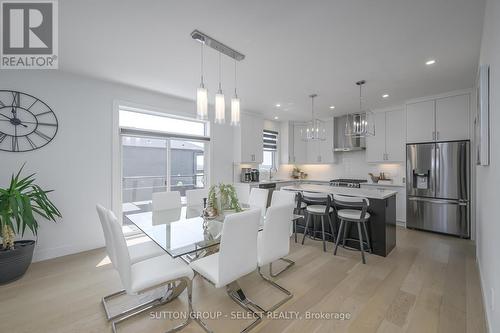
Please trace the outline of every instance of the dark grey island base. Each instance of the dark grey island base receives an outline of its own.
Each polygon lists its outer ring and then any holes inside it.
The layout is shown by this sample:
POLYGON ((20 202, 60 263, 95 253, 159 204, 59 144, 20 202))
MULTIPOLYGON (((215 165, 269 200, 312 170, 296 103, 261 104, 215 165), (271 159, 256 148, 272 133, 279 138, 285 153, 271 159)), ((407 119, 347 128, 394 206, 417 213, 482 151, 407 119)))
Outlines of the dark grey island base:
MULTIPOLYGON (((339 194, 360 197, 367 197, 371 203, 367 210, 371 216, 367 225, 373 252, 373 254, 385 257, 392 251, 396 244, 396 192, 387 190, 367 189, 342 188, 319 185, 300 185, 296 186, 287 186, 283 188, 284 190, 317 192, 339 194)), ((356 225, 349 223, 350 227, 347 238, 358 239, 358 233, 356 225)), ((355 248, 359 248, 359 243, 356 241, 347 241, 346 246, 355 248)), ((299 233, 303 233, 304 228, 303 221, 298 223, 297 230, 299 233)), ((338 230, 340 221, 335 219, 334 224, 334 228, 338 230)), ((315 221, 315 230, 321 230, 320 226, 315 221)), ((329 227, 326 222, 325 229, 330 232, 329 227)), ((333 241, 332 237, 327 237, 328 240, 333 241)), ((321 237, 319 233, 315 235, 321 237)))

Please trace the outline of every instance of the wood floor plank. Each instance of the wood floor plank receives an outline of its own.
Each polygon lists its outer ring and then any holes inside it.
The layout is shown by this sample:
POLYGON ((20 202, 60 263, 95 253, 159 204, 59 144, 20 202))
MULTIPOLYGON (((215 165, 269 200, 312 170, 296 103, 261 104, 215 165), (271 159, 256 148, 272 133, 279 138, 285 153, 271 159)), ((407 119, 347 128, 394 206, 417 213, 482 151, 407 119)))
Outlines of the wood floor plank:
MULTIPOLYGON (((398 245, 387 258, 368 255, 366 265, 361 264, 359 252, 340 249, 337 256, 332 255, 332 244, 328 244, 328 252, 323 252, 321 243, 307 238, 304 246, 291 242, 290 258, 297 262, 291 269, 279 276, 277 282, 293 292, 294 297, 277 311, 278 315, 297 313, 302 319, 280 318, 267 318, 251 332, 262 333, 294 333, 311 332, 315 333, 368 332, 390 333, 395 332, 467 332, 482 333, 486 331, 480 283, 473 245, 471 241, 399 228, 397 228, 398 245), (314 318, 310 314, 336 314, 336 319, 314 318)), ((106 321, 100 300, 102 296, 121 289, 119 277, 106 256, 104 248, 33 264, 23 278, 9 285, 0 286, 0 332, 74 333, 94 333, 111 332, 110 324, 106 321)), ((197 276, 193 282, 193 298, 195 310, 224 314, 219 319, 206 319, 207 324, 217 332, 237 332, 249 323, 249 319, 233 320, 230 314, 242 312, 238 305, 231 301, 223 288, 217 289, 201 278, 197 276)), ((160 316, 186 311, 187 299, 184 292, 178 299, 152 311, 161 319, 153 318, 147 312, 120 325, 120 333, 137 332, 163 332, 180 321, 160 316)), ((263 305, 270 305, 283 296, 261 279, 256 272, 241 279, 240 283, 250 298, 263 305)), ((137 303, 149 296, 126 297, 118 299, 114 309, 137 303)), ((199 333, 204 332, 197 324, 191 323, 182 332, 199 333)), ((276 270, 282 264, 276 263, 276 270)))

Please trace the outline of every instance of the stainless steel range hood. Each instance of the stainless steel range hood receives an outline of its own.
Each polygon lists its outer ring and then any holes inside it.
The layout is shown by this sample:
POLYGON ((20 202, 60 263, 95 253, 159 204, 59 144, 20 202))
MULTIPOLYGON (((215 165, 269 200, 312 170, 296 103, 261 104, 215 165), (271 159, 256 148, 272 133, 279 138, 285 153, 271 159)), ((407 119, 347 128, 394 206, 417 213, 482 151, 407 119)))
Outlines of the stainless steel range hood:
MULTIPOLYGON (((366 149, 366 141, 364 137, 353 137, 345 135, 345 131, 347 120, 347 115, 336 117, 334 119, 334 128, 335 132, 334 143, 334 151, 339 152, 360 151, 366 149)), ((363 115, 356 115, 361 118, 363 115)))

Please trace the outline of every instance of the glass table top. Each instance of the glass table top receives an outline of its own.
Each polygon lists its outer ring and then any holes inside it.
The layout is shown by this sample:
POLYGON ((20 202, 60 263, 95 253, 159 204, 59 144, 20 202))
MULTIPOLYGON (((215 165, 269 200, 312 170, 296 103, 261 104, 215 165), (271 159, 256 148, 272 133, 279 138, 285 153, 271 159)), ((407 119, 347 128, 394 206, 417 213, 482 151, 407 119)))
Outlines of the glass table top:
MULTIPOLYGON (((124 222, 128 221, 133 224, 170 255, 174 258, 199 251, 219 244, 222 231, 224 215, 211 220, 205 220, 200 216, 203 209, 201 205, 166 210, 152 211, 150 209, 137 211, 130 211, 123 214, 124 218, 124 222)), ((294 219, 302 218, 302 215, 294 215, 294 219)), ((265 219, 261 221, 260 231, 265 220, 265 219)), ((226 216, 235 212, 225 212, 226 216)))

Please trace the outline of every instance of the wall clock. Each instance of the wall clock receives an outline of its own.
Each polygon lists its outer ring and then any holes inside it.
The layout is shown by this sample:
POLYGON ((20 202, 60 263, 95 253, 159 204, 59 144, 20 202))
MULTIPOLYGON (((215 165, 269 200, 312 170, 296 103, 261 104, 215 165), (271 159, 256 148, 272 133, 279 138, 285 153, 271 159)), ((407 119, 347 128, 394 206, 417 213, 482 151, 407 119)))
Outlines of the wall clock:
POLYGON ((56 115, 49 106, 39 99, 33 96, 21 92, 6 90, 0 90, 0 150, 12 152, 23 152, 38 149, 48 144, 56 136, 58 129, 58 123, 56 115))

